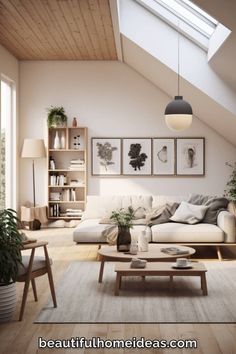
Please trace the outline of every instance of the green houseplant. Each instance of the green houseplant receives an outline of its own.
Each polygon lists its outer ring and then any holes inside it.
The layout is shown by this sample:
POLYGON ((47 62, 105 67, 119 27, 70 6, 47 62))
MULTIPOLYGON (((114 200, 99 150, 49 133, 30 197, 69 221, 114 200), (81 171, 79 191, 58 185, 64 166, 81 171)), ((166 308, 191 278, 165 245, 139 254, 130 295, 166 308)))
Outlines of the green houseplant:
POLYGON ((18 266, 21 261, 21 256, 22 238, 20 233, 17 228, 17 221, 16 212, 11 209, 4 209, 0 211, 0 322, 6 321, 10 319, 14 311, 15 306, 16 302, 16 289, 15 282, 17 278, 18 270, 18 266))
POLYGON ((118 226, 117 247, 117 251, 120 252, 124 252, 129 251, 131 242, 131 239, 130 228, 132 228, 132 220, 134 219, 134 215, 135 213, 132 207, 128 207, 128 209, 126 210, 122 208, 122 209, 112 211, 112 213, 110 219, 112 222, 118 226))
POLYGON ((232 172, 230 176, 229 180, 226 185, 225 194, 229 199, 235 203, 236 203, 236 163, 233 164, 233 165, 228 162, 226 162, 226 165, 232 168, 232 172))
POLYGON ((47 118, 48 126, 49 128, 53 128, 66 127, 67 125, 67 116, 63 107, 51 106, 51 107, 47 109, 48 115, 48 120, 47 118))

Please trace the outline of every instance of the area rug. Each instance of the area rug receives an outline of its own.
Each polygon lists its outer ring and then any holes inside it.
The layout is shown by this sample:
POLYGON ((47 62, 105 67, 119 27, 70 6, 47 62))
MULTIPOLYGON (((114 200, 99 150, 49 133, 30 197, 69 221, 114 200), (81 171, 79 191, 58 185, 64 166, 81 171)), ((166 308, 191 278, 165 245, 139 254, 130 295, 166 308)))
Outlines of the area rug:
POLYGON ((56 291, 58 306, 55 310, 51 301, 42 309, 35 323, 177 323, 209 323, 236 322, 236 265, 232 266, 214 265, 207 271, 208 296, 203 296, 200 289, 200 277, 175 277, 174 282, 174 287, 171 291, 168 286, 169 277, 147 277, 144 281, 139 277, 123 277, 122 286, 119 296, 114 296, 115 275, 113 262, 105 264, 103 283, 98 284, 99 262, 72 262, 58 284, 56 291))

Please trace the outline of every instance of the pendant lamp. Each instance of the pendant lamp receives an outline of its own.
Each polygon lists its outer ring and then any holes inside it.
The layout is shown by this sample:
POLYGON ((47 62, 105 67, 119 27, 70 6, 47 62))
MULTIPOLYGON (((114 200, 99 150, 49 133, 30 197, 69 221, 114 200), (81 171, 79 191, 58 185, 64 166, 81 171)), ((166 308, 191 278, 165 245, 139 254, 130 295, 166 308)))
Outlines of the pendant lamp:
POLYGON ((178 95, 166 106, 165 113, 165 120, 166 124, 170 130, 175 131, 182 131, 190 127, 190 126, 192 122, 192 116, 193 114, 191 105, 182 98, 184 97, 179 95, 180 81, 179 66, 180 68, 179 51, 180 43, 179 24, 178 26, 178 95))

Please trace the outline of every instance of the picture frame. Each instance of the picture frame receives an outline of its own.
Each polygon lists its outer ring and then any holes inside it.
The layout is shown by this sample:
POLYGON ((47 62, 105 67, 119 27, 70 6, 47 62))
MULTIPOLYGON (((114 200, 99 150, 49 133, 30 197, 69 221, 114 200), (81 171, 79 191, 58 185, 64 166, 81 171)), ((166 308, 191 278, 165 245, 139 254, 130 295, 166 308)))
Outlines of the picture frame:
POLYGON ((175 175, 176 169, 176 158, 175 139, 173 138, 153 138, 152 141, 153 147, 152 151, 153 153, 152 157, 153 175, 158 176, 171 176, 175 175))
POLYGON ((138 176, 150 176, 152 173, 152 138, 123 138, 122 141, 123 148, 122 155, 122 165, 123 175, 138 176))
POLYGON ((177 164, 177 176, 205 176, 205 138, 200 137, 196 138, 177 138, 176 148, 177 164))
POLYGON ((91 166, 93 176, 116 176, 121 175, 121 148, 122 150, 121 138, 91 138, 91 166))

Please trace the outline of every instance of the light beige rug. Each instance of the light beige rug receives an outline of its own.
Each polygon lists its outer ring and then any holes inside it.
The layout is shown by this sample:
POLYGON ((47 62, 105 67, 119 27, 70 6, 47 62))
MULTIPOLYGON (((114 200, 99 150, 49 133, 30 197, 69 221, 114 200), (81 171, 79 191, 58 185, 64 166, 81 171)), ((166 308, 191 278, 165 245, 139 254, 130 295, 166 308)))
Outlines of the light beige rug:
POLYGON ((35 322, 40 323, 107 323, 111 322, 122 323, 148 323, 203 322, 236 322, 236 265, 215 263, 208 265, 207 279, 209 295, 203 296, 200 289, 200 277, 177 277, 174 281, 175 286, 172 292, 168 287, 168 277, 147 277, 145 281, 135 277, 124 278, 119 296, 114 296, 115 275, 114 270, 114 263, 105 263, 103 284, 98 284, 99 262, 72 262, 56 288, 58 308, 54 309, 51 301, 43 308, 35 322))

